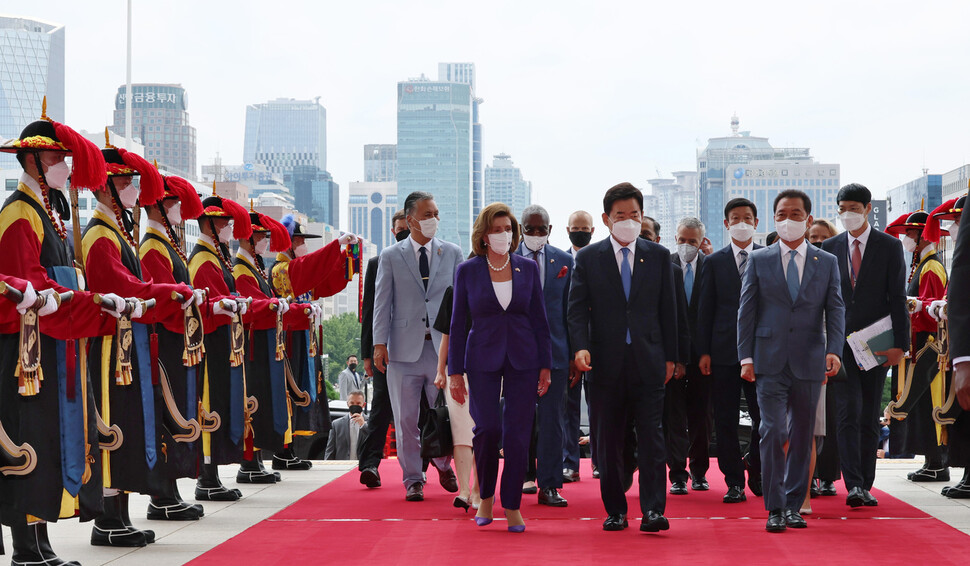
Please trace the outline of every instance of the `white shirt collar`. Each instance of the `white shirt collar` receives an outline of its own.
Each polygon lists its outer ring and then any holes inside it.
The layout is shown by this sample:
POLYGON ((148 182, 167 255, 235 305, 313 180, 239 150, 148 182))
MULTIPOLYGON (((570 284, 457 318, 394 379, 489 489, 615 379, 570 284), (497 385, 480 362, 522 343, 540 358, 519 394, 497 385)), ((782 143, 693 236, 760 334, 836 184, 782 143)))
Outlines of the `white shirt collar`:
POLYGON ((741 251, 746 251, 749 255, 753 250, 754 241, 752 239, 745 248, 741 248, 735 244, 733 240, 731 240, 731 244, 734 256, 737 257, 741 251))
POLYGON ((159 233, 163 235, 167 235, 167 230, 163 224, 154 220, 149 219, 147 222, 147 227, 153 229, 159 233))
POLYGON ((870 235, 872 228, 871 224, 866 223, 868 224, 864 232, 857 237, 852 236, 852 234, 848 232, 848 239, 850 250, 854 240, 859 240, 860 244, 863 248, 867 245, 867 241, 870 235))
POLYGON ((30 189, 35 198, 42 203, 43 203, 42 191, 36 179, 24 172, 21 176, 20 182, 30 189))
POLYGON ((257 265, 252 255, 246 250, 240 246, 238 250, 236 255, 244 260, 251 265, 255 266, 257 265))
POLYGON ((104 215, 107 220, 115 227, 118 228, 116 219, 114 211, 109 207, 103 203, 97 202, 95 207, 95 211, 99 212, 104 215))
POLYGON ((624 246, 619 243, 611 233, 610 239, 613 249, 615 255, 620 253, 621 248, 626 248, 635 254, 636 248, 636 240, 624 246))
POLYGON ((920 259, 921 261, 930 255, 936 252, 936 245, 932 243, 922 250, 920 259))
POLYGON ((413 250, 415 254, 418 254, 421 247, 425 247, 428 251, 430 258, 431 246, 433 239, 427 243, 423 245, 419 244, 414 238, 409 235, 408 240, 411 244, 413 250))
POLYGON ((214 249, 218 249, 218 244, 213 238, 206 234, 200 233, 198 240, 207 244, 214 249))
MULTIPOLYGON (((802 242, 794 251, 796 251, 799 257, 805 257, 807 253, 808 245, 807 239, 803 239, 802 242)), ((781 253, 785 258, 790 257, 790 252, 792 249, 784 242, 780 240, 779 245, 781 253)))

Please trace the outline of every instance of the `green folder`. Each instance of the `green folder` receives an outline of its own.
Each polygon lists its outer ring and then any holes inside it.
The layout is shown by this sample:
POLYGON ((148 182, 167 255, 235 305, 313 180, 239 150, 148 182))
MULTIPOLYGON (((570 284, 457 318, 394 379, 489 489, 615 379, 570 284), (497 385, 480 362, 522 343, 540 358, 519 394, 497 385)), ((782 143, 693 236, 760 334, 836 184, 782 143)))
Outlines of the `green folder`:
POLYGON ((877 355, 874 353, 888 350, 894 347, 895 339, 892 328, 873 337, 867 341, 867 345, 880 366, 888 360, 887 356, 877 355))

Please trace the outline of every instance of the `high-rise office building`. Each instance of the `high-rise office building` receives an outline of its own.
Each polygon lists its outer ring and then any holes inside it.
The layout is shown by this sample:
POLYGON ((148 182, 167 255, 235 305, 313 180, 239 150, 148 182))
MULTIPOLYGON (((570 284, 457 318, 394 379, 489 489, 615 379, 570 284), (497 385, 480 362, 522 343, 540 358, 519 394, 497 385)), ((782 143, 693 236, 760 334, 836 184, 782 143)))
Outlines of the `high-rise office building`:
MULTIPOLYGON (((196 164, 197 160, 196 129, 189 124, 189 115, 187 111, 187 95, 181 84, 167 84, 146 83, 132 85, 132 136, 146 147, 144 157, 150 161, 155 160, 177 175, 194 180, 197 176, 196 164)), ((126 105, 126 88, 123 84, 118 90, 115 103, 114 122, 110 128, 113 133, 125 135, 126 105)))
MULTIPOLYGON (((0 141, 18 137, 26 125, 40 118, 43 100, 47 96, 47 115, 57 121, 64 122, 65 76, 65 28, 61 25, 34 19, 4 16, 0 15, 0 141)), ((0 169, 20 169, 14 154, 2 153, 0 157, 0 169)))
POLYGON ((307 215, 311 221, 324 223, 335 227, 339 225, 339 186, 328 172, 311 165, 296 166, 291 173, 284 175, 284 184, 293 187, 296 208, 307 215))
POLYGON ((394 144, 366 144, 364 147, 364 182, 397 182, 397 146, 394 144))
POLYGON ((393 215, 400 207, 398 203, 397 183, 392 181, 380 182, 365 182, 349 182, 349 219, 351 232, 362 236, 365 240, 373 243, 378 251, 395 242, 390 235, 390 220, 393 215))
POLYGON ((320 171, 327 171, 326 130, 326 110, 319 102, 318 96, 315 100, 298 100, 281 98, 263 103, 247 106, 244 145, 244 163, 263 164, 272 172, 284 175, 292 173, 296 167, 314 167, 320 171))
POLYGON ((820 218, 833 218, 837 212, 836 196, 840 186, 840 165, 816 163, 808 148, 773 148, 766 138, 752 136, 746 131, 738 131, 739 119, 735 115, 731 120, 732 136, 711 138, 704 150, 698 152, 697 159, 699 179, 699 216, 708 229, 707 233, 715 250, 727 244, 728 240, 723 225, 723 207, 731 198, 740 197, 748 198, 757 206, 761 222, 755 235, 756 241, 763 242, 765 236, 773 230, 772 209, 775 196, 784 189, 798 189, 807 193, 813 202, 813 216, 820 218))
MULTIPOLYGON (((698 174, 693 171, 673 171, 674 179, 653 179, 648 181, 652 189, 652 198, 649 205, 645 194, 644 213, 653 218, 661 225, 660 243, 672 250, 676 248, 676 225, 682 218, 698 216, 697 188, 698 182, 698 174)), ((713 230, 719 230, 718 226, 714 226, 713 230)))
POLYGON ((397 112, 398 203, 403 204, 407 195, 414 191, 426 191, 434 195, 440 214, 439 237, 469 250, 472 223, 473 189, 473 146, 472 109, 474 97, 470 84, 428 80, 423 77, 399 82, 397 86, 397 112))
POLYGON ((919 210, 921 205, 926 212, 930 212, 943 203, 943 174, 929 174, 924 168, 923 175, 902 185, 893 188, 887 191, 886 204, 888 222, 893 222, 898 216, 919 210))
POLYGON ((442 82, 451 82, 470 85, 472 93, 472 219, 476 218, 484 204, 484 196, 482 130, 482 125, 479 117, 480 105, 484 103, 484 99, 475 96, 476 88, 476 71, 474 63, 464 62, 457 63, 439 63, 438 70, 438 80, 442 82))
POLYGON ((492 165, 485 168, 484 177, 484 204, 490 204, 496 202, 506 203, 512 210, 513 214, 519 217, 524 209, 531 204, 532 183, 523 179, 520 168, 514 166, 510 155, 502 153, 494 156, 492 165))

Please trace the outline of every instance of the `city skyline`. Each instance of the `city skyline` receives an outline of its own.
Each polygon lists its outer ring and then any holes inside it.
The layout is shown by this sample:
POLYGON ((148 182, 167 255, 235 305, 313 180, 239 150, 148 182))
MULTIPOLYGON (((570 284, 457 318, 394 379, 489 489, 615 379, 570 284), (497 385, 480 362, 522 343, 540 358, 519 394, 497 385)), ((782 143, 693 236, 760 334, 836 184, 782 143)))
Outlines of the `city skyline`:
MULTIPOLYGON (((924 167, 939 175, 970 161, 965 135, 970 123, 962 98, 970 79, 957 72, 970 44, 960 25, 970 13, 966 3, 950 2, 917 7, 892 1, 879 9, 821 1, 808 10, 787 9, 772 3, 644 6, 612 3, 591 12, 578 4, 537 5, 455 14, 435 3, 328 6, 300 2, 283 11, 257 2, 203 4, 175 1, 168 7, 134 3, 133 82, 181 83, 192 98, 192 124, 198 131, 198 165, 210 165, 218 152, 225 158, 242 154, 245 106, 253 101, 320 96, 328 112, 328 166, 346 204, 348 182, 362 180, 360 148, 366 143, 395 141, 395 83, 450 60, 476 63, 478 90, 488 95, 484 156, 506 150, 527 168, 536 188, 533 201, 549 208, 554 223, 553 244, 563 246, 566 214, 583 207, 600 220, 602 192, 618 181, 630 181, 647 191, 647 180, 695 168, 696 153, 709 138, 728 135, 728 118, 736 111, 746 128, 771 139, 775 147, 806 146, 824 163, 841 163, 841 181, 866 183, 877 197, 918 176, 924 167), (496 42, 493 30, 499 27, 512 41, 496 42), (453 18, 465 18, 472 26, 452 26, 453 18), (327 20, 327 34, 313 32, 327 20), (644 34, 642 22, 654 22, 644 34)), ((40 5, 19 5, 13 15, 65 26, 65 122, 93 132, 109 125, 116 87, 124 81, 125 2, 106 2, 96 13, 77 3, 51 0, 40 5)))

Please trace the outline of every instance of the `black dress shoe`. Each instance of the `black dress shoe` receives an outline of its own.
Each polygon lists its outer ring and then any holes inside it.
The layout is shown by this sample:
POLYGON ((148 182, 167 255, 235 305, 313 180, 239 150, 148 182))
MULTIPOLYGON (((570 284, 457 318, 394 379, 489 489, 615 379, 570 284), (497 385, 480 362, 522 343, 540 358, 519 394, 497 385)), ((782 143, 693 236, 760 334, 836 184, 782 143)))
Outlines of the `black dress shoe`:
POLYGON ((787 509, 784 512, 784 519, 787 527, 800 529, 803 528, 807 528, 807 523, 797 510, 787 509))
POLYGON ((853 508, 857 508, 863 506, 865 503, 865 497, 862 488, 858 487, 854 487, 850 489, 846 499, 846 504, 853 508))
POLYGON ((381 486, 381 480, 377 468, 369 467, 361 471, 360 478, 360 483, 369 488, 377 488, 381 486))
POLYGON ((866 506, 872 506, 870 507, 878 506, 878 500, 867 490, 863 490, 863 505, 866 506))
POLYGON ((241 492, 235 489, 230 489, 223 485, 209 487, 197 484, 195 491, 195 499, 199 501, 237 501, 241 496, 241 492))
POLYGON ((722 501, 725 503, 738 503, 746 501, 746 496, 743 488, 738 486, 732 486, 724 496, 722 501))
POLYGON ((563 469, 563 483, 569 483, 576 482, 580 481, 580 475, 578 471, 567 468, 563 469))
POLYGON ((538 503, 544 505, 555 507, 566 507, 568 504, 567 500, 561 496, 556 488, 543 488, 538 493, 538 503))
POLYGON ((813 499, 818 497, 821 495, 820 482, 816 479, 812 479, 810 486, 810 498, 813 499))
POLYGON ((783 532, 787 529, 786 522, 782 510, 773 510, 769 512, 769 516, 766 525, 766 531, 774 533, 783 532))
POLYGON ((820 483, 820 495, 825 496, 833 496, 837 495, 837 491, 834 482, 822 480, 820 483))
POLYGON ((909 479, 914 482, 943 482, 950 481, 949 468, 930 469, 924 468, 908 475, 909 479))
POLYGON ((449 467, 444 470, 438 470, 440 486, 450 493, 457 493, 459 490, 456 473, 449 467))
POLYGON ((673 481, 669 489, 669 493, 672 495, 687 495, 688 493, 687 485, 685 481, 673 481))
POLYGON ((241 469, 237 472, 236 481, 238 483, 269 484, 276 483, 278 480, 275 474, 265 470, 245 470, 241 469))
POLYGON ((149 504, 147 512, 147 519, 152 520, 185 521, 191 521, 198 520, 203 516, 198 507, 182 502, 177 501, 151 500, 149 504))
POLYGON ((624 514, 616 514, 614 515, 609 515, 603 524, 603 530, 608 531, 620 531, 628 527, 628 522, 624 514))
POLYGON ((423 485, 419 482, 411 484, 407 489, 406 494, 406 501, 413 502, 420 501, 424 501, 423 489, 423 485))
POLYGON ((708 482, 704 476, 700 476, 700 477, 693 479, 691 483, 691 489, 695 491, 709 491, 710 487, 708 482))
POLYGON ((523 483, 522 493, 528 495, 536 494, 539 491, 536 483, 534 480, 530 480, 523 483))
POLYGON ((655 532, 664 531, 669 529, 669 522, 662 514, 651 510, 642 519, 640 527, 640 531, 645 532, 655 532))

